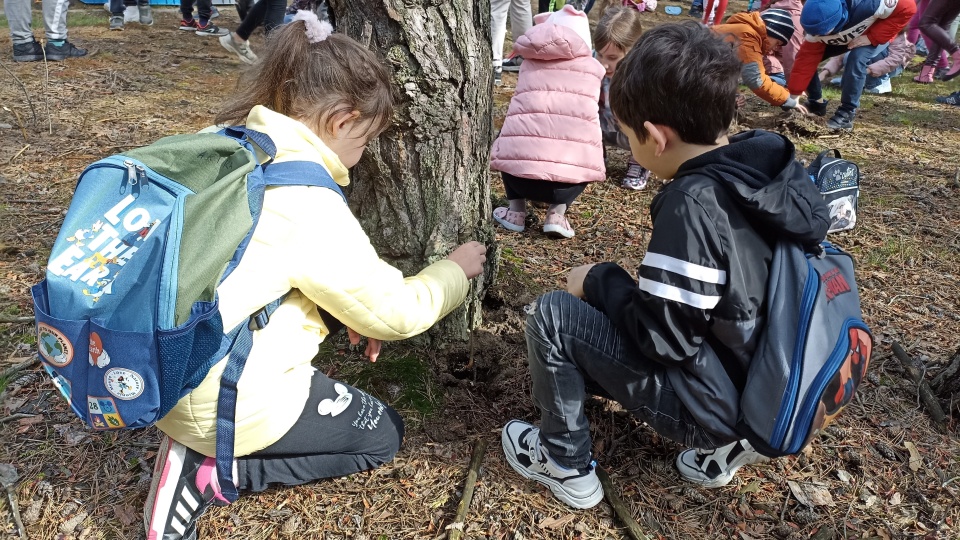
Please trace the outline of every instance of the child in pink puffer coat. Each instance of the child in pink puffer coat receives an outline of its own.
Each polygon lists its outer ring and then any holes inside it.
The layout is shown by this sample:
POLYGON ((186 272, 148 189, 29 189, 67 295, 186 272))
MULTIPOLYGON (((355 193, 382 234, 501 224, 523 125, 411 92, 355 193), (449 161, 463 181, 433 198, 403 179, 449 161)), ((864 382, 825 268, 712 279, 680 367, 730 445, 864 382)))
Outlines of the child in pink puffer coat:
POLYGON ((494 219, 506 229, 517 232, 524 231, 527 199, 549 204, 543 230, 549 237, 570 238, 576 234, 564 215, 568 207, 585 188, 587 183, 604 180, 606 176, 598 109, 597 105, 604 68, 592 55, 589 25, 586 14, 566 4, 559 12, 537 14, 536 25, 515 41, 514 50, 523 57, 517 86, 499 136, 492 147, 491 168, 501 172, 510 206, 494 209, 494 219))

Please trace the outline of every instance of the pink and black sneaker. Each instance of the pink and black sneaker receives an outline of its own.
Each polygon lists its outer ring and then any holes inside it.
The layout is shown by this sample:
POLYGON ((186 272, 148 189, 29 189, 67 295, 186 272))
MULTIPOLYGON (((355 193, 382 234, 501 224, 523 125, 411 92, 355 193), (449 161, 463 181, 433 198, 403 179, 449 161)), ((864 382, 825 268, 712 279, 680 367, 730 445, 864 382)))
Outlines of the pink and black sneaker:
POLYGON ((224 506, 230 503, 223 497, 217 478, 216 460, 193 450, 164 435, 154 469, 151 486, 144 508, 144 521, 148 540, 176 540, 197 538, 196 521, 211 505, 224 506))

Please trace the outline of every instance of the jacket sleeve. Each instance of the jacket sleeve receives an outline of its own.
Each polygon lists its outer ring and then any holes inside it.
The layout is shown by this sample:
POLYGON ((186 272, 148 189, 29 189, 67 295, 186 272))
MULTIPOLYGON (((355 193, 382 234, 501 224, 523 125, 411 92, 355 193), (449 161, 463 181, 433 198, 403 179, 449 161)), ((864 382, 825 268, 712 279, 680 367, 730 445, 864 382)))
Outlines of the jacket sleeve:
POLYGON ((892 13, 886 19, 879 19, 870 26, 864 34, 870 39, 871 44, 875 46, 890 42, 899 33, 904 29, 917 10, 915 0, 899 0, 892 13))
POLYGON ((412 276, 405 277, 401 271, 380 259, 360 225, 337 194, 325 188, 313 187, 283 187, 288 219, 299 221, 290 229, 290 238, 275 240, 288 246, 287 257, 275 264, 287 264, 291 275, 290 286, 298 289, 321 309, 337 320, 364 336, 384 340, 399 340, 416 335, 426 330, 462 303, 470 284, 459 265, 446 259, 439 260, 412 276))
POLYGON ((592 268, 584 282, 585 299, 592 305, 607 315, 618 331, 646 357, 668 366, 686 363, 694 360, 709 330, 711 313, 723 294, 726 282, 726 270, 720 241, 711 219, 695 199, 677 190, 662 193, 649 245, 635 281, 626 270, 614 263, 603 263, 592 268))
POLYGON ((818 65, 823 58, 826 46, 825 44, 818 42, 813 42, 805 40, 798 51, 788 83, 788 89, 791 95, 800 95, 806 90, 812 78, 816 73, 818 65))

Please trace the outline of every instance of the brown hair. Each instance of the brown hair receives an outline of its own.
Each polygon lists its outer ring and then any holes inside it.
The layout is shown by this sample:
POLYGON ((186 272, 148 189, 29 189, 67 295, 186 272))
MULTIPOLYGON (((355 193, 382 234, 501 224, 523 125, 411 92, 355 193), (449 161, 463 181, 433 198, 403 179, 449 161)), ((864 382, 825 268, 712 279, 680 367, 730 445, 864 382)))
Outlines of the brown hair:
POLYGON ((620 49, 625 53, 629 51, 640 37, 642 33, 642 29, 640 13, 635 9, 622 6, 612 6, 605 10, 596 27, 594 35, 595 50, 602 51, 608 44, 612 44, 620 49))
POLYGON ((359 111, 359 119, 371 121, 368 134, 376 135, 388 127, 393 115, 393 91, 388 70, 373 53, 348 36, 334 33, 316 44, 308 41, 304 21, 297 20, 273 31, 267 39, 266 51, 260 56, 258 63, 239 79, 236 94, 226 102, 215 118, 218 125, 244 124, 251 109, 257 105, 263 105, 276 112, 301 121, 314 131, 327 128, 326 124, 333 115, 359 111))

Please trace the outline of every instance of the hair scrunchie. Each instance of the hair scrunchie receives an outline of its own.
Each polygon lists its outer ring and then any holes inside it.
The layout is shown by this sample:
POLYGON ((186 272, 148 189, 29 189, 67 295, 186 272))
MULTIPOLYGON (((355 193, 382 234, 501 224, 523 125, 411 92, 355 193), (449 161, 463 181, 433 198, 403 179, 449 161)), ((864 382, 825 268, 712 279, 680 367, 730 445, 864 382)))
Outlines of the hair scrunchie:
POLYGON ((314 11, 304 10, 298 10, 294 16, 293 21, 299 20, 304 21, 306 29, 306 34, 307 38, 310 43, 317 43, 326 39, 329 35, 333 33, 333 27, 329 22, 320 20, 314 11))

